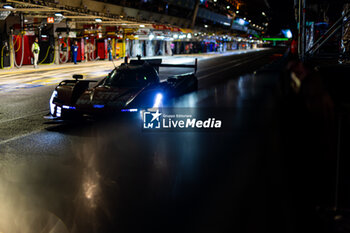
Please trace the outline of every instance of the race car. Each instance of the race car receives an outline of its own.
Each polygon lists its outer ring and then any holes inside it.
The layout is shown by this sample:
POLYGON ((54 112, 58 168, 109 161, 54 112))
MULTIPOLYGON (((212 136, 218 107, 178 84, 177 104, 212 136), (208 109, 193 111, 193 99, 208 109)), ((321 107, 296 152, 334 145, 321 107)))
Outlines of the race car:
POLYGON ((124 63, 114 69, 104 78, 98 82, 94 80, 84 80, 82 75, 73 74, 73 79, 60 82, 53 92, 50 101, 50 113, 44 118, 55 120, 74 119, 84 117, 91 117, 107 115, 114 113, 138 111, 140 109, 157 108, 166 102, 181 95, 197 90, 198 82, 195 74, 197 69, 197 58, 194 65, 181 64, 162 64, 162 59, 154 59, 142 60, 139 56, 137 60, 130 60, 130 63, 126 58, 124 63), (166 81, 161 81, 159 75, 159 67, 173 67, 194 68, 194 72, 177 75, 169 77, 166 81), (97 84, 90 88, 95 81, 97 84))

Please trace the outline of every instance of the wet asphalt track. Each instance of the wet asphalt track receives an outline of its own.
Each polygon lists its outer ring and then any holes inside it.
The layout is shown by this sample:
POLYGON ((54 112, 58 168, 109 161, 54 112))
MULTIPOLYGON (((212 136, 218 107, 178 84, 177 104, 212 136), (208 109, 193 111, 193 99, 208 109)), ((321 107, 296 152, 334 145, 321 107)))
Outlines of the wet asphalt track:
MULTIPOLYGON (((280 213, 276 224, 272 218, 269 202, 281 194, 271 183, 283 183, 275 174, 282 172, 275 166, 278 136, 274 108, 277 94, 276 89, 277 76, 247 74, 270 62, 273 49, 253 53, 200 60, 198 69, 199 91, 180 98, 173 103, 175 107, 228 109, 225 119, 233 127, 223 132, 176 132, 166 133, 142 132, 137 117, 123 118, 107 122, 51 125, 41 117, 48 112, 48 101, 54 86, 44 86, 0 94, 0 233, 22 232, 196 232, 259 232, 286 224, 287 217, 280 213)), ((176 74, 191 71, 190 69, 168 68, 160 71, 162 78, 176 74)), ((277 199, 284 205, 283 199, 277 199)))

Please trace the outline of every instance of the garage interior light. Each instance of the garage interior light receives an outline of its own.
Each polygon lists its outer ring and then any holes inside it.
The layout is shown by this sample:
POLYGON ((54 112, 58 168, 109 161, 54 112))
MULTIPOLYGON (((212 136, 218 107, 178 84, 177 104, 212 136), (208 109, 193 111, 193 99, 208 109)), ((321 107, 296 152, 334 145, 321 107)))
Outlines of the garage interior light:
POLYGON ((4 5, 3 8, 6 9, 12 9, 14 8, 10 5, 4 5))

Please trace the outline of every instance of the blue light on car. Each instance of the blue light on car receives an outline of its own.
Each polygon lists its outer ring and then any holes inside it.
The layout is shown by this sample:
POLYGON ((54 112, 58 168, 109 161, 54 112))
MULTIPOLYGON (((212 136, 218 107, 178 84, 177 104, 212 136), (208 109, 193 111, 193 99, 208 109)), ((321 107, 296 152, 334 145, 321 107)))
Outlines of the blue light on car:
POLYGON ((162 102, 163 96, 161 93, 157 93, 159 94, 156 94, 155 101, 153 107, 153 108, 157 108, 160 107, 160 106, 162 102))
POLYGON ((136 112, 139 110, 137 109, 121 109, 121 112, 136 112))
POLYGON ((103 108, 104 108, 104 105, 93 105, 94 108, 100 108, 98 109, 103 108))
POLYGON ((64 105, 61 107, 64 109, 77 109, 73 106, 70 106, 64 105))

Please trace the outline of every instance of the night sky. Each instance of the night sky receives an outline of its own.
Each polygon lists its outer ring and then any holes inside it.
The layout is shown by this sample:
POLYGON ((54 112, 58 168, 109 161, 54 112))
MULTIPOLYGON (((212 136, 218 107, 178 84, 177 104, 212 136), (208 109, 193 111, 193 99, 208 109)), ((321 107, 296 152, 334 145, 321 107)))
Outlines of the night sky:
POLYGON ((277 35, 284 29, 296 27, 296 24, 294 16, 294 0, 247 0, 243 2, 247 3, 243 8, 247 13, 247 17, 252 18, 252 20, 260 24, 267 22, 269 23, 267 34, 272 35, 277 35), (265 17, 260 13, 263 11, 266 13, 267 17, 265 17))
POLYGON ((270 24, 268 30, 268 34, 274 35, 280 33, 281 29, 288 29, 286 28, 292 29, 296 27, 296 23, 294 13, 294 1, 292 0, 268 0, 269 4, 271 8, 269 13, 271 14, 271 19, 270 24))

